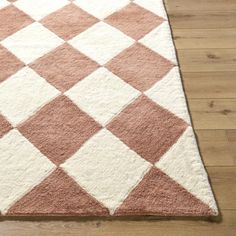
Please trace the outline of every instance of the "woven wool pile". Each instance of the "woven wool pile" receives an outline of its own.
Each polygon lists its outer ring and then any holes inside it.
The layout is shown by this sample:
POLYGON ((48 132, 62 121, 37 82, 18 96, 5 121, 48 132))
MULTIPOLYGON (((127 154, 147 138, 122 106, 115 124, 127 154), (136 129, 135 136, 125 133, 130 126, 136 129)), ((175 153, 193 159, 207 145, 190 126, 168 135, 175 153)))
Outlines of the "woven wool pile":
POLYGON ((168 20, 162 0, 70 0, 0 0, 0 62, 1 66, 0 86, 0 211, 2 215, 137 215, 184 216, 204 216, 217 215, 217 208, 208 179, 198 151, 186 104, 168 20))

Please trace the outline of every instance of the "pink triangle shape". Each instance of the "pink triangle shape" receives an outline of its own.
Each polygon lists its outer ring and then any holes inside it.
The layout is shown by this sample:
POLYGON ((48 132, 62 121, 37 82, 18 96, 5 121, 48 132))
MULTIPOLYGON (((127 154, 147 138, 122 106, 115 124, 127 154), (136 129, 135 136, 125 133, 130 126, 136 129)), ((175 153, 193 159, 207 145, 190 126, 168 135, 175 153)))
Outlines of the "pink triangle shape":
POLYGON ((204 203, 198 199, 177 183, 157 168, 152 168, 145 176, 143 180, 140 183, 130 194, 117 210, 115 211, 115 215, 139 215, 144 214, 148 215, 171 216, 209 216, 214 215, 214 212, 204 203))
POLYGON ((45 180, 35 187, 27 194, 19 200, 11 207, 7 213, 7 215, 73 215, 109 215, 108 209, 106 208, 84 190, 70 177, 61 169, 57 169, 49 176, 45 180))

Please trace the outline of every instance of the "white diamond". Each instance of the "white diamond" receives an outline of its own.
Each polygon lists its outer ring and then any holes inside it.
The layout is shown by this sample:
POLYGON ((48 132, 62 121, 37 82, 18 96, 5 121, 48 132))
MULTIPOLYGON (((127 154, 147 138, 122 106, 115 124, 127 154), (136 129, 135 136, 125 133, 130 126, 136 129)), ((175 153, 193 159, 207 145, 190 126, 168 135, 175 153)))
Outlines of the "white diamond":
POLYGON ((177 64, 176 55, 174 46, 170 30, 169 23, 166 21, 159 26, 139 40, 139 42, 161 55, 175 64, 177 64))
POLYGON ((162 80, 158 81, 155 85, 145 92, 145 96, 146 95, 151 99, 158 104, 162 106, 184 120, 189 124, 191 124, 190 118, 189 115, 183 90, 180 76, 178 67, 175 67, 171 69, 171 70, 162 80))
POLYGON ((0 84, 0 112, 8 118, 8 119, 14 126, 25 120, 37 110, 55 97, 61 93, 48 83, 35 72, 31 68, 25 67, 9 78, 0 84))
POLYGON ((68 0, 19 0, 15 2, 14 5, 29 15, 35 20, 39 20, 51 13, 57 10, 70 3, 68 0))
POLYGON ((111 215, 115 210, 124 200, 136 185, 141 181, 143 177, 151 167, 151 164, 140 157, 140 156, 130 149, 127 146, 111 133, 105 129, 104 129, 96 134, 81 147, 77 153, 76 153, 63 164, 61 166, 65 171, 77 181, 80 186, 81 186, 100 202, 110 209, 111 215))
POLYGON ((0 160, 1 164, 0 171, 0 210, 3 214, 7 211, 9 207, 22 197, 35 186, 38 184, 46 177, 55 169, 55 165, 37 149, 26 139, 16 130, 12 130, 1 139, 0 140, 0 154, 1 152, 0 160))
POLYGON ((10 3, 8 1, 4 0, 0 0, 0 9, 9 5, 10 3))
POLYGON ((165 173, 186 189, 195 196, 202 201, 208 205, 217 213, 217 209, 208 180, 208 178, 199 154, 193 131, 191 127, 188 127, 187 129, 174 145, 169 149, 155 165, 165 173))
POLYGON ((136 0, 133 2, 148 10, 159 16, 165 18, 163 19, 167 19, 166 11, 163 3, 163 0, 136 0))
POLYGON ((109 61, 111 59, 123 50, 132 45, 135 41, 120 31, 109 25, 103 22, 99 22, 80 34, 68 42, 77 49, 88 56, 102 65, 109 61))
POLYGON ((130 0, 89 0, 76 0, 73 2, 79 6, 79 7, 96 17, 100 19, 102 19, 106 17, 114 12, 119 10, 123 7, 130 3, 130 0))
POLYGON ((94 72, 73 87, 68 91, 65 94, 79 106, 83 110, 93 117, 96 120, 103 125, 107 124, 111 119, 128 105, 132 101, 140 95, 141 93, 119 78, 105 68, 100 68, 94 72))
POLYGON ((64 42, 64 41, 57 36, 39 23, 36 22, 20 30, 7 38, 0 43, 25 63, 27 64, 55 48, 64 42))

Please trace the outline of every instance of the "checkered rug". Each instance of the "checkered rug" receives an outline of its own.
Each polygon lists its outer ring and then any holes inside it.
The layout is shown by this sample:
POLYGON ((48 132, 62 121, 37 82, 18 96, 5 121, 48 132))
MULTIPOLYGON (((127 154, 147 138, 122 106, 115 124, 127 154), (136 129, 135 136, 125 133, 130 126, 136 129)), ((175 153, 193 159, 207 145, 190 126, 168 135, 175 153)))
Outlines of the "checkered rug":
POLYGON ((0 211, 2 215, 95 215, 99 216, 118 215, 200 216, 218 215, 217 209, 208 178, 201 160, 188 113, 169 25, 163 2, 159 0, 26 0, 0 0, 0 141, 0 211))

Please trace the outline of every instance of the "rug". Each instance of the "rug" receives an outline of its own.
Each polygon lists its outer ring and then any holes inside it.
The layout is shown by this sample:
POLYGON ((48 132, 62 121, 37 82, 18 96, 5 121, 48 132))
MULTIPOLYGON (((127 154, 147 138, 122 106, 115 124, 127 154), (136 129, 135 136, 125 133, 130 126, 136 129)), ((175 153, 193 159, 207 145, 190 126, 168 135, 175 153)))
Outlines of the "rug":
POLYGON ((1 66, 0 83, 0 213, 9 216, 46 215, 91 216, 149 215, 168 216, 210 216, 218 214, 216 203, 198 149, 186 104, 169 24, 162 0, 55 0, 0 0, 0 62, 1 66))

